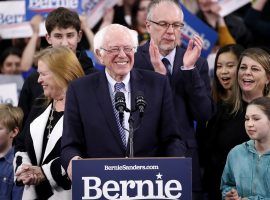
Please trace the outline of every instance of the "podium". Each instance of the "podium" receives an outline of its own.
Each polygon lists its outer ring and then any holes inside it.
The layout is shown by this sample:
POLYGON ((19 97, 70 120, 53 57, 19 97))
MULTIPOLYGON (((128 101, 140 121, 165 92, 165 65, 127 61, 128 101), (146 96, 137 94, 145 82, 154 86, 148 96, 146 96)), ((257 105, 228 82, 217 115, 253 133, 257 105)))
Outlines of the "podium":
POLYGON ((182 158, 174 157, 172 158, 128 158, 106 159, 92 159, 74 160, 72 164, 72 199, 77 200, 97 199, 102 200, 108 199, 127 200, 150 199, 154 200, 161 199, 169 199, 192 200, 192 169, 191 158, 182 158))

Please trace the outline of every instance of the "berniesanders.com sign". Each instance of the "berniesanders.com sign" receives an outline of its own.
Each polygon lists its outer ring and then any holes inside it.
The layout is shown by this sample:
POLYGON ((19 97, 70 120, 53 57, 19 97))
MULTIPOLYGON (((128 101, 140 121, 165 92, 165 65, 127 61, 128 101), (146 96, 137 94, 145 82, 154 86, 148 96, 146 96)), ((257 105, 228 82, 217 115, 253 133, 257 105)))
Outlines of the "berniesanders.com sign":
POLYGON ((97 159, 75 160, 72 164, 72 199, 79 199, 86 200, 90 199, 107 200, 128 200, 149 199, 153 200, 160 199, 169 199, 190 200, 192 191, 191 188, 192 183, 191 178, 191 158, 135 158, 133 159, 97 159))

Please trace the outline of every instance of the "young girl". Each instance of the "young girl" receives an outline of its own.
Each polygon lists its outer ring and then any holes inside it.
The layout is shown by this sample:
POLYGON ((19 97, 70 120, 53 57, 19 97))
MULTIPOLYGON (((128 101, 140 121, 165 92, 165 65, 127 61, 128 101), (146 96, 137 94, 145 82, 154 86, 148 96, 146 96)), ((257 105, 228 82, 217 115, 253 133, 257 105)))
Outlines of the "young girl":
POLYGON ((245 118, 245 128, 247 133, 251 140, 238 145, 229 152, 223 173, 221 183, 222 197, 226 200, 241 200, 248 199, 252 200, 259 199, 270 199, 270 97, 261 97, 250 102, 247 108, 245 118))

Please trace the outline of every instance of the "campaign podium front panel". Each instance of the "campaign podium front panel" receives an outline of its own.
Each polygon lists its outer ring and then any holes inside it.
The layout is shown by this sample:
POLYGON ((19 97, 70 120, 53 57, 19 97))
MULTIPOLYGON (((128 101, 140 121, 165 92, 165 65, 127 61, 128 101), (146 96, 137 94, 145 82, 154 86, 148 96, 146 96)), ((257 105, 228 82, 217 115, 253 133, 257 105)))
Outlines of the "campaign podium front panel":
POLYGON ((74 160, 72 164, 72 200, 99 199, 99 200, 108 199, 127 200, 150 199, 154 200, 159 199, 169 199, 192 200, 192 181, 191 158, 135 158, 129 159, 92 159, 74 160))

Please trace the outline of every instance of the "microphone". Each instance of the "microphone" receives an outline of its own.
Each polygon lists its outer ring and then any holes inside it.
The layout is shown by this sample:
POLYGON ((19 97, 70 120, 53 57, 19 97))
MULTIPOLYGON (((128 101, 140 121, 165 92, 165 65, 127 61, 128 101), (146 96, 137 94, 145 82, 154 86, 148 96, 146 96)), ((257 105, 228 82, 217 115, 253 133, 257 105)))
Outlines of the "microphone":
POLYGON ((115 97, 115 108, 119 113, 119 117, 120 123, 122 126, 124 116, 124 112, 126 109, 125 97, 123 92, 116 92, 115 97))
POLYGON ((146 107, 147 104, 144 98, 144 93, 142 91, 138 91, 135 99, 136 107, 137 110, 139 110, 139 114, 140 118, 142 118, 144 113, 144 111, 146 107))

